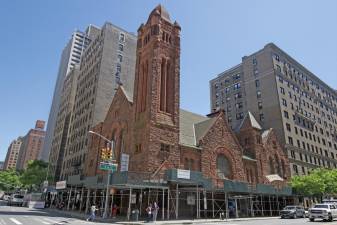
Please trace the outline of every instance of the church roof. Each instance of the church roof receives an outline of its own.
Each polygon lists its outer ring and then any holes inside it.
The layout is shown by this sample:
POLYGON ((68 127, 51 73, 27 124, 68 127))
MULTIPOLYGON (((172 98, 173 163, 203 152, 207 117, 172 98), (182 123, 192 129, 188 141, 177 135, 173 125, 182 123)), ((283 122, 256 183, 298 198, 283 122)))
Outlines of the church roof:
POLYGON ((128 101, 132 103, 133 101, 133 91, 129 91, 125 89, 122 85, 118 86, 120 87, 126 97, 128 101))
POLYGON ((189 146, 194 147, 195 147, 198 140, 201 136, 209 127, 209 125, 212 120, 212 118, 210 118, 181 109, 180 110, 180 135, 179 140, 180 144, 189 146))
POLYGON ((258 123, 253 115, 249 110, 248 113, 247 113, 242 121, 242 122, 238 128, 239 131, 243 126, 244 128, 244 125, 248 123, 248 125, 259 130, 262 130, 262 128, 259 123, 258 123))
POLYGON ((269 129, 268 129, 262 132, 262 135, 261 135, 263 143, 267 143, 266 142, 268 139, 270 132, 271 134, 272 128, 271 128, 269 129))

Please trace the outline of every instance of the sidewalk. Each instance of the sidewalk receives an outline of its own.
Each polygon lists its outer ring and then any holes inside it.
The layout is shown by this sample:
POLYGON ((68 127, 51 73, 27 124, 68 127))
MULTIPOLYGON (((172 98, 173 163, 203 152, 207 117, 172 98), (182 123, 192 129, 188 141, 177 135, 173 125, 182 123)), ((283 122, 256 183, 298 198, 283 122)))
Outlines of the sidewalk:
MULTIPOLYGON (((241 218, 237 218, 225 220, 215 219, 204 219, 182 220, 168 220, 152 222, 148 222, 140 220, 141 221, 122 221, 117 219, 117 220, 109 218, 110 219, 104 219, 100 217, 96 217, 96 222, 106 223, 110 224, 129 225, 134 225, 153 224, 160 225, 187 224, 201 224, 214 223, 221 222, 221 223, 225 222, 242 221, 261 220, 265 220, 279 218, 277 217, 259 217, 241 218)), ((89 216, 82 213, 67 211, 55 209, 51 209, 47 208, 49 209, 43 209, 46 211, 52 213, 71 217, 85 220, 85 219, 89 216)))

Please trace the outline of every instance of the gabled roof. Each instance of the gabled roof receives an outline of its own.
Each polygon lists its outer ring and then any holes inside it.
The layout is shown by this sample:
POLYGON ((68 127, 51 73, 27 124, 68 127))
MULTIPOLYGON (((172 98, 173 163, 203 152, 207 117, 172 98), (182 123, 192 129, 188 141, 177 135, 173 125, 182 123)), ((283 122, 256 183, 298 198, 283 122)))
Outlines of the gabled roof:
POLYGON ((268 138, 271 133, 273 129, 271 128, 268 129, 262 132, 264 133, 261 134, 262 140, 262 142, 265 143, 267 142, 268 138))
POLYGON ((248 125, 259 130, 262 130, 262 128, 253 115, 249 110, 248 112, 245 116, 240 125, 238 128, 238 130, 242 130, 240 129, 242 128, 246 125, 248 125))
POLYGON ((120 88, 123 92, 129 102, 132 103, 133 101, 133 92, 127 91, 123 86, 119 86, 120 88))
POLYGON ((196 144, 198 143, 200 139, 204 136, 211 127, 216 119, 216 117, 212 117, 214 118, 207 118, 209 119, 195 124, 194 123, 195 132, 196 144))
POLYGON ((195 147, 197 142, 197 138, 203 133, 203 130, 207 129, 208 125, 207 127, 208 122, 206 122, 212 119, 198 114, 197 114, 181 109, 180 110, 180 132, 179 143, 183 145, 195 147))

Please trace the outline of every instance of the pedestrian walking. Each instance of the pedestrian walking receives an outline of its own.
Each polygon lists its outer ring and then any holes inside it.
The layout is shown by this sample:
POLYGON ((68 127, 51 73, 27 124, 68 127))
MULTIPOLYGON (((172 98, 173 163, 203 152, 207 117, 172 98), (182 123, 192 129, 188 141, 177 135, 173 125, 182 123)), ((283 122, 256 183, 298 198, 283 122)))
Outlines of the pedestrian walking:
POLYGON ((152 215, 153 213, 152 218, 154 222, 156 221, 159 209, 159 207, 157 203, 158 202, 154 202, 152 210, 152 215))
POLYGON ((116 204, 114 204, 112 208, 112 218, 116 218, 116 216, 118 208, 116 204))
POLYGON ((90 216, 85 220, 90 221, 94 221, 95 219, 95 214, 98 209, 97 209, 95 205, 92 205, 90 209, 90 216))
POLYGON ((152 219, 152 204, 150 203, 146 209, 147 215, 148 215, 147 222, 150 222, 152 219))

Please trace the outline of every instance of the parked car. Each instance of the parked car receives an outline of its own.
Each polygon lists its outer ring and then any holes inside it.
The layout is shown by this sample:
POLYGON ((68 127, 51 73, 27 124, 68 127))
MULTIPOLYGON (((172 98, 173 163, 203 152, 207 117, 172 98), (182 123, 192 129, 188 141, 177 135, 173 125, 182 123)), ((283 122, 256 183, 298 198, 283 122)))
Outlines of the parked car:
POLYGON ((304 218, 305 216, 305 211, 303 207, 301 206, 287 206, 282 210, 280 212, 280 217, 283 218, 295 218, 293 219, 300 217, 304 218))
POLYGON ((23 204, 23 202, 24 196, 19 194, 14 194, 9 198, 8 203, 8 205, 12 206, 13 205, 22 206, 23 204))
POLYGON ((312 222, 317 218, 323 219, 324 221, 328 220, 329 221, 333 221, 333 219, 337 217, 337 209, 335 205, 333 204, 327 203, 323 203, 321 204, 317 204, 312 208, 309 209, 309 220, 312 222))

